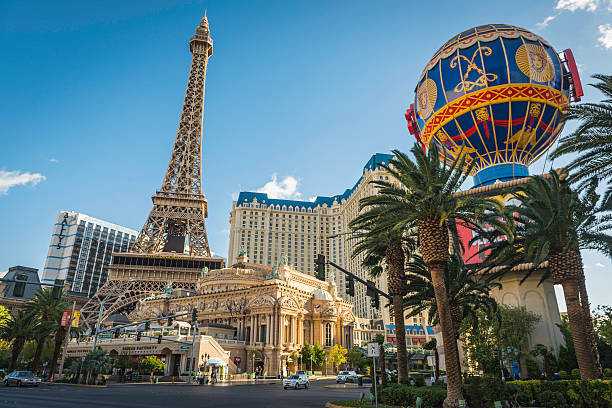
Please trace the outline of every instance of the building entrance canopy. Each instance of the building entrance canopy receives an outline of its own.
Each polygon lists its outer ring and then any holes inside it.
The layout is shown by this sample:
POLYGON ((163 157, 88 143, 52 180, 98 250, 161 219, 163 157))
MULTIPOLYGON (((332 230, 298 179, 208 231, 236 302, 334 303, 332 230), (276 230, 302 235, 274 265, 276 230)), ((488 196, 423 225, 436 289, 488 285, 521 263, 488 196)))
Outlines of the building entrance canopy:
POLYGON ((229 365, 224 361, 218 358, 211 358, 206 362, 206 366, 225 366, 229 365))

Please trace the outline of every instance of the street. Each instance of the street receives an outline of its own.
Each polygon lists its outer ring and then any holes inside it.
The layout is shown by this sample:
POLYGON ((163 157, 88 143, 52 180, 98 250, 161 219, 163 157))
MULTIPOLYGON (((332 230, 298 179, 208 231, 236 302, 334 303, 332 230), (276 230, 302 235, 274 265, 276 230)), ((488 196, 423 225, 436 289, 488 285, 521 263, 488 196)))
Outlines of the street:
POLYGON ((128 384, 113 384, 105 388, 85 387, 57 384, 50 386, 45 384, 37 388, 0 387, 0 407, 43 407, 47 408, 88 407, 122 407, 131 408, 172 407, 254 407, 323 407, 326 402, 335 400, 359 398, 361 392, 368 392, 368 388, 356 389, 325 389, 324 385, 335 384, 335 380, 312 381, 310 389, 284 390, 280 384, 223 386, 191 386, 182 384, 170 385, 128 384))

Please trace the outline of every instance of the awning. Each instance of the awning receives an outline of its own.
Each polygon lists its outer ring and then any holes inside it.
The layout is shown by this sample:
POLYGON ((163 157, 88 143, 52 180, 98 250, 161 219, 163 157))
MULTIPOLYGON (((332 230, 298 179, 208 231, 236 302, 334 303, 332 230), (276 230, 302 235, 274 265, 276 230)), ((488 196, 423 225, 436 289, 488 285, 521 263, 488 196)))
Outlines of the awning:
POLYGON ((210 359, 206 362, 206 366, 226 366, 228 365, 227 362, 215 357, 210 359))

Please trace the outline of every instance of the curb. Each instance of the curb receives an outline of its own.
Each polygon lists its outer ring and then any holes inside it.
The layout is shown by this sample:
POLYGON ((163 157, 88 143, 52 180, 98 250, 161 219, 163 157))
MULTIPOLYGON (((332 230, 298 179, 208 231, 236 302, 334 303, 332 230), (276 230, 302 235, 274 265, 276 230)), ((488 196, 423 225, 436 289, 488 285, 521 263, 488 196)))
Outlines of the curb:
POLYGON ((332 402, 328 402, 325 404, 325 408, 348 408, 346 407, 337 405, 330 403, 332 402))
POLYGON ((371 387, 365 385, 360 387, 359 385, 351 386, 347 387, 347 386, 336 384, 338 385, 326 385, 322 387, 327 389, 346 390, 353 390, 368 389, 371 387))
POLYGON ((109 386, 105 385, 93 385, 83 384, 63 383, 59 383, 55 382, 53 385, 49 384, 49 386, 66 386, 85 387, 102 388, 106 388, 109 386))

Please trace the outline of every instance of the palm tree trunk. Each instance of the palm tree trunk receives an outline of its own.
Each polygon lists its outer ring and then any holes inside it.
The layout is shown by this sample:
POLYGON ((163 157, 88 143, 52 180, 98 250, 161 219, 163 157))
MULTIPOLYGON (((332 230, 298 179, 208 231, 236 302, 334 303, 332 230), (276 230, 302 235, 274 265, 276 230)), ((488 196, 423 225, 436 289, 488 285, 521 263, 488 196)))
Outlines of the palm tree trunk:
POLYGON ((395 327, 397 356, 398 372, 398 379, 407 378, 408 374, 407 366, 406 343, 405 324, 404 319, 403 300, 403 296, 395 294, 397 295, 393 295, 393 307, 395 327))
POLYGON ((379 361, 381 373, 381 384, 382 388, 388 387, 387 386, 386 363, 385 361, 384 354, 384 349, 381 344, 380 351, 380 356, 379 361))
POLYGON ((592 353, 591 343, 587 338, 584 323, 584 315, 579 298, 579 284, 577 280, 569 278, 561 282, 564 294, 570 326, 572 336, 577 360, 582 379, 594 379, 598 378, 597 371, 595 368, 592 353))
POLYGON ((407 378, 408 374, 406 351, 407 351, 404 318, 403 296, 407 293, 405 270, 405 254, 401 242, 396 242, 387 245, 385 257, 388 267, 388 283, 389 291, 392 297, 395 328, 398 371, 398 379, 407 378))
POLYGON ((454 327, 451 315, 444 278, 444 264, 437 262, 429 265, 434 289, 442 334, 446 367, 447 379, 447 396, 444 402, 444 408, 458 407, 458 400, 463 399, 461 388, 461 379, 458 364, 459 359, 454 327))
POLYGON ((586 336, 590 343, 592 356, 594 367, 598 374, 598 378, 602 378, 603 376, 599 352, 590 310, 590 303, 588 299, 588 294, 586 288, 586 282, 582 265, 582 260, 580 257, 580 265, 579 284, 580 302, 584 318, 586 336))
POLYGON ((21 337, 18 337, 13 340, 11 359, 9 366, 9 372, 10 372, 14 371, 16 367, 17 359, 24 346, 25 342, 25 338, 21 337))
POLYGON ((32 363, 32 367, 31 371, 35 373, 39 372, 38 371, 38 368, 40 364, 40 360, 42 352, 46 338, 46 336, 41 337, 36 339, 37 343, 32 363))
POLYGON ((65 329, 61 326, 58 325, 58 329, 56 330, 54 342, 55 342, 54 347, 53 355, 50 363, 49 372, 50 376, 54 374, 57 366, 57 361, 64 337, 65 333, 65 329))

